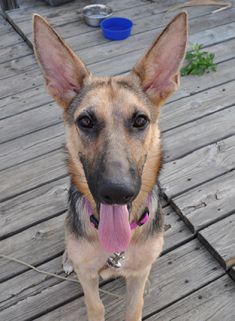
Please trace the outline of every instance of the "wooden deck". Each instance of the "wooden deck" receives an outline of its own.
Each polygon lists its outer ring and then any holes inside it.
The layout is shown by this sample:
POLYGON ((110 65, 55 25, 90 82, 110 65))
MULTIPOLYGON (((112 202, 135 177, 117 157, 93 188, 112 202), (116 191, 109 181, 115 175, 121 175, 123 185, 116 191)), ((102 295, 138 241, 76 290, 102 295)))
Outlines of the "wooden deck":
MULTIPOLYGON (((205 6, 189 8, 190 24, 190 42, 201 42, 207 50, 215 53, 218 66, 217 72, 198 77, 184 76, 181 88, 162 109, 161 126, 165 152, 165 162, 160 180, 169 204, 165 204, 166 219, 165 228, 165 245, 163 253, 151 271, 151 289, 145 299, 144 320, 153 321, 235 321, 235 188, 235 7, 212 15, 213 7, 205 6)), ((0 253, 25 261, 43 270, 62 275, 61 256, 64 248, 63 231, 68 185, 63 149, 64 137, 61 111, 44 90, 42 76, 33 56, 31 46, 32 35, 31 16, 34 12, 41 14, 49 20, 82 58, 93 72, 99 75, 114 75, 128 72, 165 24, 176 12, 167 12, 170 6, 184 1, 163 0, 111 0, 107 3, 113 8, 116 15, 130 17, 134 22, 133 34, 129 39, 119 42, 108 42, 103 38, 99 29, 90 28, 83 23, 80 12, 87 1, 77 1, 58 7, 49 7, 42 1, 19 0, 20 8, 0 15, 0 206, 0 232, 1 248, 0 253)), ((27 321, 31 320, 50 321, 86 321, 82 288, 77 284, 41 274, 19 263, 0 258, 0 321, 27 321)), ((106 320, 119 321, 123 319, 125 300, 101 293, 106 309, 106 320)), ((122 279, 100 284, 102 289, 124 296, 126 288, 122 279)))

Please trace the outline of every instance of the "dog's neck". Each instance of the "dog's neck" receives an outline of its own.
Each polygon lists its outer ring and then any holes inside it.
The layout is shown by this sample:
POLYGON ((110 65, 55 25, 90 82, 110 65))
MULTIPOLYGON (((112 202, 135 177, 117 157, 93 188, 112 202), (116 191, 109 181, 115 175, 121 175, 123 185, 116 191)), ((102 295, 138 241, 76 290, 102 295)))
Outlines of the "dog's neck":
MULTIPOLYGON (((97 233, 90 221, 90 213, 96 213, 95 216, 98 222, 99 218, 97 212, 93 212, 93 208, 91 206, 89 202, 82 193, 80 193, 74 185, 71 185, 69 192, 69 209, 68 213, 67 222, 69 228, 77 237, 88 238, 94 238, 97 233)), ((159 190, 156 184, 153 189, 148 195, 145 201, 142 206, 137 213, 130 212, 130 223, 137 222, 141 221, 145 208, 147 207, 149 211, 149 218, 147 223, 135 229, 133 233, 133 238, 138 240, 144 228, 149 232, 143 234, 146 236, 156 231, 162 230, 162 217, 161 208, 159 200, 159 190)))

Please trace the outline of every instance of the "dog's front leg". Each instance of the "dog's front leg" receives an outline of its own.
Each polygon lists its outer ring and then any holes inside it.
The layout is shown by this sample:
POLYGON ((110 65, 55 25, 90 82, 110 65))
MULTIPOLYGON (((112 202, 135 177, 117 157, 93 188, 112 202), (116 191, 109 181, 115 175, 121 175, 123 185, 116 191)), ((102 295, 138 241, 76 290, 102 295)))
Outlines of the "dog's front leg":
POLYGON ((145 285, 149 275, 151 268, 151 264, 150 266, 140 273, 140 274, 132 276, 128 276, 126 279, 127 289, 127 304, 126 317, 126 321, 141 321, 142 317, 142 312, 144 301, 143 297, 144 295, 145 285))
POLYGON ((75 265, 75 270, 78 278, 82 286, 84 293, 85 301, 87 309, 88 319, 90 321, 104 321, 104 307, 99 295, 99 277, 97 273, 97 276, 92 274, 80 271, 75 265))

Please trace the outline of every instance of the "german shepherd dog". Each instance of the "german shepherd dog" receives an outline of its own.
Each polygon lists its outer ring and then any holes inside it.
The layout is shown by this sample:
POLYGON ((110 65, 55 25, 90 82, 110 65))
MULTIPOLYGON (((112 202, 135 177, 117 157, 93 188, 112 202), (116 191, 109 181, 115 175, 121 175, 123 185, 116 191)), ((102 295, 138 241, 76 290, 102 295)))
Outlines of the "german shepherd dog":
POLYGON ((158 199, 156 184, 161 165, 161 155, 160 132, 158 125, 160 107, 172 93, 178 89, 180 81, 180 67, 185 54, 187 38, 187 14, 183 11, 173 19, 159 36, 144 56, 134 67, 128 75, 109 77, 94 77, 80 59, 42 17, 35 15, 33 23, 34 27, 34 50, 45 79, 45 85, 49 93, 63 109, 66 140, 66 147, 68 154, 68 168, 71 179, 71 185, 69 193, 69 207, 65 227, 66 250, 65 259, 65 266, 68 270, 70 260, 83 288, 89 321, 104 321, 104 307, 100 298, 98 285, 99 277, 108 278, 114 276, 125 276, 127 286, 126 311, 125 321, 141 321, 142 315, 144 287, 153 263, 159 255, 163 246, 163 221, 158 199))

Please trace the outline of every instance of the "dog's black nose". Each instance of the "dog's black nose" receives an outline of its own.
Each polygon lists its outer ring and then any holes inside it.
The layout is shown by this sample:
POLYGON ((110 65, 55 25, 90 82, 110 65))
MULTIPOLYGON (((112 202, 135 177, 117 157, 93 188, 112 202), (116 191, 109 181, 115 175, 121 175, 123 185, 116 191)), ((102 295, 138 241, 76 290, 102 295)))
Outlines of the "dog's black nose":
POLYGON ((136 188, 133 186, 128 184, 122 183, 120 183, 122 184, 109 182, 105 181, 107 182, 102 182, 99 187, 99 192, 98 192, 101 203, 112 204, 126 204, 133 200, 136 195, 136 188))

